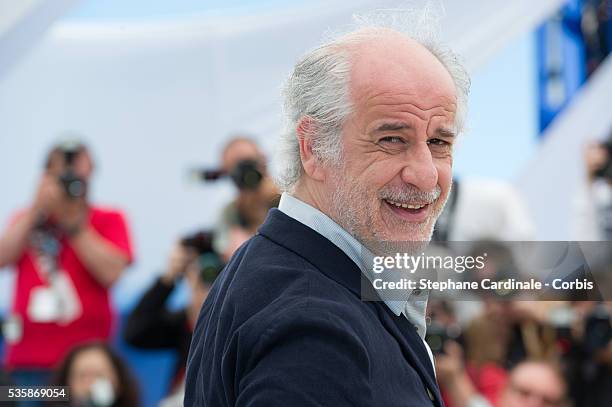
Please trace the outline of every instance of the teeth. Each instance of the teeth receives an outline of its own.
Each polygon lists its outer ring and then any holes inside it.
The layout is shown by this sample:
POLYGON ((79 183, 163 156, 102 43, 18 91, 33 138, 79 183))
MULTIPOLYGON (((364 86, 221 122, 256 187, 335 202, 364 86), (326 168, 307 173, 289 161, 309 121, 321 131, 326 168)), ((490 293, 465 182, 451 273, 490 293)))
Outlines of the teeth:
POLYGON ((426 204, 420 205, 412 205, 404 203, 400 203, 391 201, 386 201, 389 203, 399 208, 414 209, 418 209, 422 208, 427 205, 426 204))

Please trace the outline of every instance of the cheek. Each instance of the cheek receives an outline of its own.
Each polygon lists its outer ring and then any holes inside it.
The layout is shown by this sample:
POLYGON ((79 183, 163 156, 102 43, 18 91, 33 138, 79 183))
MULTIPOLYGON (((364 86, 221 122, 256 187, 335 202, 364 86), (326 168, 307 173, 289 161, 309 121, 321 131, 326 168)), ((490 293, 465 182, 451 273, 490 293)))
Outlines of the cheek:
POLYGON ((68 386, 70 387, 72 395, 75 397, 85 397, 88 393, 89 386, 93 380, 89 377, 82 374, 78 376, 74 375, 68 380, 68 386))
POLYGON ((438 184, 442 190, 444 192, 448 191, 452 182, 452 157, 443 160, 439 160, 435 164, 438 175, 438 184))
POLYGON ((394 180, 401 179, 402 170, 405 168, 405 162, 400 159, 395 157, 385 159, 381 159, 369 164, 362 173, 359 180, 369 187, 375 190, 378 190, 389 184, 393 183, 394 180))

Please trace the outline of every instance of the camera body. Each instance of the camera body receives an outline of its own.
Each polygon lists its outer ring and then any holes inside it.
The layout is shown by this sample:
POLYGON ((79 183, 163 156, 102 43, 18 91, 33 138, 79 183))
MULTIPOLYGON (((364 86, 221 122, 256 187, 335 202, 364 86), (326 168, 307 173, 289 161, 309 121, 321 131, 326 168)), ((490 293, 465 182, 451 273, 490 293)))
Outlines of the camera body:
POLYGON ((263 178, 263 174, 259 167, 259 163, 254 160, 242 160, 230 171, 229 175, 232 180, 239 190, 256 190, 259 186, 263 178))
POLYGON ((447 342, 450 341, 462 342, 462 334, 461 329, 458 324, 453 323, 451 324, 443 324, 437 321, 432 321, 427 328, 427 333, 425 339, 431 350, 434 355, 441 354, 445 354, 445 347, 447 342))
POLYGON ((59 178, 59 181, 63 188, 67 197, 71 199, 77 199, 82 198, 86 195, 86 191, 87 187, 85 180, 77 176, 72 168, 68 168, 59 178))
POLYGON ((193 250, 199 255, 213 251, 213 245, 212 247, 213 238, 212 234, 213 233, 201 230, 183 237, 180 242, 183 247, 193 250))
POLYGON ((205 182, 213 182, 228 176, 240 191, 252 191, 258 188, 264 176, 261 165, 258 161, 250 159, 246 159, 241 161, 240 161, 230 170, 226 172, 220 169, 214 169, 198 170, 194 171, 195 176, 205 182))
POLYGON ((203 284, 210 285, 213 283, 216 277, 221 271, 223 269, 224 265, 219 255, 213 250, 213 233, 206 231, 200 231, 187 235, 181 239, 181 245, 186 248, 193 250, 197 253, 198 271, 198 277, 203 284))
POLYGON ((62 186, 67 197, 71 199, 79 199, 85 197, 87 190, 87 184, 85 179, 77 175, 74 166, 76 158, 84 151, 84 147, 80 142, 74 141, 75 142, 69 141, 61 144, 56 148, 62 156, 65 167, 64 172, 59 177, 58 181, 62 186))

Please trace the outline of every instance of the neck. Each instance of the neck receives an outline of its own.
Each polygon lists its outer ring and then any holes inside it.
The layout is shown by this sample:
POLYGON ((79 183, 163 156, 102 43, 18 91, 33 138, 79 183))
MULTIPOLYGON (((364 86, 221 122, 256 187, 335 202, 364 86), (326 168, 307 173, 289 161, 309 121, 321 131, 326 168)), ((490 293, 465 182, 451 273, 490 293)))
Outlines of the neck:
POLYGON ((324 213, 329 215, 328 204, 327 206, 328 199, 325 198, 319 186, 315 185, 313 181, 302 178, 298 182, 294 189, 291 191, 291 195, 324 213))

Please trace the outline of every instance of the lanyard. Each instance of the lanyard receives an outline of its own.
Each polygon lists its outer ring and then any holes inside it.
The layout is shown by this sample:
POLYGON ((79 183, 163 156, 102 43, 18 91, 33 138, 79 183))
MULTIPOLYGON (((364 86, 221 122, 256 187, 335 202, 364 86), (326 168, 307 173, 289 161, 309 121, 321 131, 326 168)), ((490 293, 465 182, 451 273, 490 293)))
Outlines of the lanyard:
POLYGON ((60 237, 60 229, 48 220, 47 216, 40 215, 30 240, 37 258, 38 263, 37 272, 41 275, 42 279, 48 282, 52 281, 56 276, 59 271, 59 256, 61 248, 60 237))

